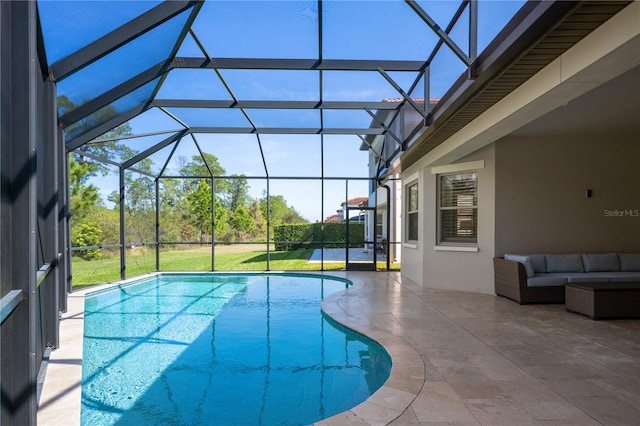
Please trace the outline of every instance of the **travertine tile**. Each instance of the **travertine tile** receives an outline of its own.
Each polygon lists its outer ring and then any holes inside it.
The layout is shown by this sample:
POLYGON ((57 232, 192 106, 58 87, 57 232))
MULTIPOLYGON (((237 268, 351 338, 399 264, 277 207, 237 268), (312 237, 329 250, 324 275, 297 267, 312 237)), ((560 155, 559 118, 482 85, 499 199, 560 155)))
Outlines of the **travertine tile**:
POLYGON ((465 400, 465 404, 481 425, 508 426, 519 425, 519 426, 536 424, 537 421, 532 414, 527 411, 524 406, 510 399, 481 399, 465 400))
POLYGON ((414 412, 421 423, 446 422, 458 423, 475 422, 475 418, 457 394, 448 383, 444 382, 428 382, 423 390, 413 403, 412 406, 414 412))
POLYGON ((574 404, 603 424, 612 426, 619 425, 636 425, 640 424, 640 410, 636 407, 630 405, 616 397, 581 397, 568 399, 574 404))
MULTIPOLYGON (((358 407, 318 423, 325 425, 489 425, 542 425, 549 426, 632 425, 640 422, 640 320, 593 321, 586 317, 566 312, 563 305, 519 305, 504 298, 487 295, 426 288, 402 278, 399 273, 330 272, 325 274, 351 279, 355 284, 344 292, 328 296, 322 303, 323 310, 335 320, 380 342, 393 357, 392 375, 383 388, 358 407)), ((69 299, 69 308, 61 327, 61 348, 53 352, 43 388, 38 425, 79 425, 83 296, 79 292, 69 299)))

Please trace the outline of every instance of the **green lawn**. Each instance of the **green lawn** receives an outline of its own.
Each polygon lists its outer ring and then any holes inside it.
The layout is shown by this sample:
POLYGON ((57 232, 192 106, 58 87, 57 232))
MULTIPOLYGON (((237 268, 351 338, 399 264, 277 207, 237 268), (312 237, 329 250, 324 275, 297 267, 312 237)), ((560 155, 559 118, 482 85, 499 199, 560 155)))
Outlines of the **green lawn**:
MULTIPOLYGON (((89 261, 76 257, 72 258, 73 289, 77 289, 88 286, 116 281, 120 280, 120 261, 118 256, 89 261)), ((265 271, 267 267, 267 255, 266 250, 255 246, 216 247, 215 266, 215 271, 265 271)), ((164 251, 160 252, 160 265, 162 271, 211 271, 211 247, 202 247, 201 248, 164 251)), ((308 260, 314 249, 301 249, 290 251, 270 251, 270 270, 301 270, 321 270, 321 263, 309 263, 308 260)), ((126 255, 127 278, 148 273, 155 272, 155 251, 149 250, 126 255)), ((345 262, 324 262, 324 270, 339 270, 345 268, 345 262)), ((386 268, 386 263, 378 261, 378 267, 382 269, 386 268)), ((399 269, 399 264, 394 264, 391 269, 399 269)))

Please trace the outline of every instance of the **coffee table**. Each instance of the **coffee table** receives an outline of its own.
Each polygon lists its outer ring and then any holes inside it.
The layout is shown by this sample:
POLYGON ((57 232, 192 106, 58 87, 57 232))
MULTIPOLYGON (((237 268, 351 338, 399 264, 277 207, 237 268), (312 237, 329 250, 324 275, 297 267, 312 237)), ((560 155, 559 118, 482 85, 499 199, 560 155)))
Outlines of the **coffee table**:
POLYGON ((606 318, 627 318, 640 317, 640 282, 598 282, 594 283, 569 283, 565 284, 565 304, 567 311, 580 313, 588 316, 595 320, 606 318))

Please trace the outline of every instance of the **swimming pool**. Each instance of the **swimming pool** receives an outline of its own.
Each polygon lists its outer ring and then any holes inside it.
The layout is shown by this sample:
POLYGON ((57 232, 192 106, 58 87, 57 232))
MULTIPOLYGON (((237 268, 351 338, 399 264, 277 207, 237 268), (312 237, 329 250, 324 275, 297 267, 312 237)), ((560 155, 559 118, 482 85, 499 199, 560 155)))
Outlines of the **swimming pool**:
POLYGON ((145 279, 88 294, 85 301, 81 422, 85 425, 128 424, 199 425, 287 425, 308 424, 349 409, 362 402, 380 387, 389 376, 391 361, 385 350, 375 342, 336 323, 321 313, 320 302, 325 296, 348 287, 349 280, 302 274, 160 274, 145 279))

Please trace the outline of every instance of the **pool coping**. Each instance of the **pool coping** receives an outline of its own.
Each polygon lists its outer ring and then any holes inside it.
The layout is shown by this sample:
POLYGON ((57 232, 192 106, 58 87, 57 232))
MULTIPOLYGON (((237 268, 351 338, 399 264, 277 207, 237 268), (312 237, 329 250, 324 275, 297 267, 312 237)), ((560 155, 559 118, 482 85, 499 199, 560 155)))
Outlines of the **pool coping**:
POLYGON ((392 361, 392 367, 389 377, 382 387, 362 403, 351 409, 314 423, 323 426, 364 425, 386 425, 400 417, 417 397, 424 385, 425 381, 426 368, 420 354, 409 344, 401 338, 374 326, 369 319, 366 311, 361 304, 361 296, 359 292, 367 284, 364 277, 356 276, 346 277, 354 284, 347 289, 327 296, 321 303, 321 307, 324 313, 342 325, 364 335, 380 344, 390 354, 392 361))
MULTIPOLYGON (((392 365, 390 376, 383 386, 365 401, 351 409, 315 423, 322 426, 359 424, 363 425, 388 424, 401 415, 408 408, 419 393, 425 383, 425 367, 422 359, 415 349, 401 338, 374 326, 369 319, 361 303, 362 297, 359 293, 368 283, 364 276, 332 272, 305 272, 305 275, 334 277, 351 281, 353 285, 347 289, 328 295, 321 303, 322 311, 335 321, 346 327, 358 332, 379 343, 391 355, 392 365)), ((68 311, 61 316, 60 329, 60 348, 51 352, 40 399, 37 420, 38 425, 80 425, 82 366, 82 345, 84 330, 84 301, 87 294, 137 280, 154 276, 162 273, 152 273, 126 280, 87 288, 68 294, 68 311)), ((288 271, 269 271, 262 274, 274 274, 289 273, 288 271)))

